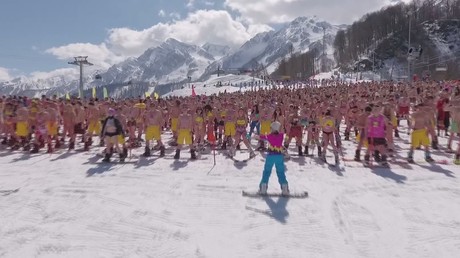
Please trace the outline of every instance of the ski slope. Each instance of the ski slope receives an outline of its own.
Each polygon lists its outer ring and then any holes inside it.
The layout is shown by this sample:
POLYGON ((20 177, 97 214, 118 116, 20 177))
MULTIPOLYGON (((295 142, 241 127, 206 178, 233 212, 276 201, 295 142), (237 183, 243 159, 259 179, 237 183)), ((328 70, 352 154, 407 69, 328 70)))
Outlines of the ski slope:
MULTIPOLYGON (((212 153, 202 155, 199 161, 189 161, 189 151, 183 151, 181 160, 173 161, 174 149, 168 147, 166 158, 150 157, 137 159, 143 149, 134 149, 129 164, 97 165, 99 147, 87 153, 61 150, 53 154, 24 154, 0 149, 0 257, 284 257, 400 257, 404 258, 439 257, 457 257, 460 250, 460 168, 453 165, 432 165, 422 162, 417 165, 392 165, 391 169, 368 169, 356 162, 345 162, 337 169, 321 163, 315 158, 293 157, 286 165, 291 192, 309 191, 308 199, 262 198, 258 199, 242 197, 241 190, 257 190, 264 162, 262 153, 248 163, 238 164, 225 157, 223 152, 217 152, 215 167, 212 153)), ((405 157, 408 145, 406 134, 397 142, 400 147, 398 155, 405 157)), ((351 142, 345 142, 344 155, 349 158, 355 154, 351 142)), ((271 192, 279 192, 275 172, 268 187, 271 192)), ((434 151, 434 159, 449 159, 445 153, 434 151)), ((423 160, 423 154, 416 151, 415 160, 423 160)), ((237 153, 237 158, 245 158, 249 153, 237 153)))

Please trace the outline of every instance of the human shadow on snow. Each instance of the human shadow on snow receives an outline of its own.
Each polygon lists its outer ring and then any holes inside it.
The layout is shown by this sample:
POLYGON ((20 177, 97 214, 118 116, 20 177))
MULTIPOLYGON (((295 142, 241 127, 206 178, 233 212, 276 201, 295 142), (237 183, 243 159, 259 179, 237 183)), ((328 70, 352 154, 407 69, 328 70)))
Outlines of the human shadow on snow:
POLYGON ((277 201, 276 202, 270 197, 263 197, 263 199, 266 203, 268 206, 270 210, 264 210, 246 206, 246 209, 251 211, 265 215, 270 217, 283 224, 286 224, 287 220, 287 217, 289 217, 289 213, 287 210, 287 204, 289 200, 289 198, 280 197, 279 196, 277 201))
POLYGON ((448 177, 455 178, 456 178, 453 172, 445 169, 440 166, 436 164, 431 163, 429 166, 423 165, 419 165, 420 167, 425 169, 431 172, 439 173, 443 174, 448 177))
POLYGON ((87 173, 86 171, 87 177, 91 177, 96 174, 102 174, 107 172, 113 169, 116 164, 110 163, 101 163, 101 164, 95 167, 88 169, 87 173))
POLYGON ((384 178, 392 179, 393 180, 397 183, 400 184, 404 184, 407 179, 407 177, 402 175, 397 174, 392 171, 391 168, 382 168, 374 167, 372 168, 371 169, 372 173, 373 173, 384 178))

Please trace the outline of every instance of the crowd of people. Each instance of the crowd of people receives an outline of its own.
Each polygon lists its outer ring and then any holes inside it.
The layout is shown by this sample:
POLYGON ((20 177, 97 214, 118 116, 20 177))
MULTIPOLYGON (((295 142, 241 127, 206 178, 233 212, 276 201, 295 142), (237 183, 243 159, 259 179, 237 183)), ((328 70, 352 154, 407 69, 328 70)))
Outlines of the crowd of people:
POLYGON ((447 82, 418 82, 406 83, 386 82, 336 83, 321 87, 313 87, 303 84, 207 96, 125 99, 88 99, 47 97, 35 98, 5 96, 0 99, 0 134, 3 144, 13 151, 20 150, 33 153, 44 151, 51 153, 60 148, 75 149, 78 134, 85 152, 96 145, 95 140, 99 138, 97 145, 106 147, 104 161, 110 161, 115 151, 123 162, 130 148, 144 147, 144 156, 149 157, 157 150, 160 157, 165 156, 165 132, 172 132, 172 140, 168 143, 176 149, 174 158, 179 160, 183 145, 190 145, 190 159, 197 159, 197 153, 206 148, 225 149, 230 157, 242 149, 241 142, 249 152, 249 158, 255 157, 255 151, 267 151, 284 155, 310 156, 315 152, 320 159, 326 162, 326 153, 331 150, 338 164, 342 141, 356 140, 355 161, 363 159, 366 166, 372 161, 388 167, 388 159, 395 151, 395 140, 401 133, 401 121, 407 121, 407 133, 411 135, 411 147, 407 154, 407 162, 413 162, 414 151, 423 147, 426 161, 432 162, 430 149, 439 149, 438 136, 449 137, 445 151, 454 153, 454 163, 460 166, 460 148, 453 149, 453 142, 459 133, 460 113, 460 82, 447 82), (285 136, 279 147, 268 144, 266 136, 273 132, 272 122, 279 122, 277 131, 285 136), (289 147, 294 140, 296 149, 293 154, 289 147))

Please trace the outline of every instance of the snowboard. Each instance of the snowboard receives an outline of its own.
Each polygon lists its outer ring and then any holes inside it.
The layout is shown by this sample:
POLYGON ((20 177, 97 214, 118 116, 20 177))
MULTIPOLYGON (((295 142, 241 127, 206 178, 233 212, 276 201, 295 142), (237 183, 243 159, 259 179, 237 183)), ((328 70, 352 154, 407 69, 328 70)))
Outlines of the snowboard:
POLYGON ((288 194, 290 195, 284 195, 281 193, 274 193, 260 194, 256 191, 252 192, 253 191, 244 191, 243 189, 242 194, 243 196, 253 198, 275 197, 288 198, 296 198, 300 199, 307 198, 308 196, 308 192, 304 191, 305 192, 292 192, 288 194))

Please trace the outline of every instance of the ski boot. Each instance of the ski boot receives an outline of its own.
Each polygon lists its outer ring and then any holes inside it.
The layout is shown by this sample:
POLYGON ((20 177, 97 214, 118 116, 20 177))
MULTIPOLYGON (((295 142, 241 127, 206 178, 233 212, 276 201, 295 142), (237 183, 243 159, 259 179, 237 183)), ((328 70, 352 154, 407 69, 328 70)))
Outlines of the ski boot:
POLYGON ((191 160, 196 160, 197 159, 196 150, 192 148, 191 151, 191 160))
POLYGON ((388 162, 387 161, 387 157, 386 155, 382 155, 381 160, 379 163, 382 167, 384 167, 388 168, 389 166, 388 162))
POLYGON ((86 151, 89 151, 89 148, 91 144, 89 141, 86 141, 84 145, 84 149, 82 150, 86 151))
POLYGON ((236 147, 236 150, 241 150, 241 147, 239 143, 236 147))
POLYGON ((425 161, 429 163, 433 163, 435 161, 431 156, 429 152, 426 152, 425 155, 425 161))
POLYGON ((360 153, 361 151, 360 150, 356 150, 355 153, 354 161, 360 162, 361 161, 360 157, 360 153))
POLYGON ((34 148, 29 152, 33 154, 35 153, 38 153, 39 151, 39 145, 37 144, 33 144, 34 148))
POLYGON ((165 155, 165 149, 164 145, 161 145, 160 148, 160 157, 164 157, 165 155))
POLYGON ((61 146, 61 142, 58 140, 56 140, 55 145, 55 149, 59 149, 61 146))
POLYGON ((16 143, 17 142, 14 137, 10 137, 9 142, 8 140, 8 145, 9 147, 13 147, 16 143))
POLYGON ((338 165, 339 165, 340 162, 338 153, 336 153, 338 152, 334 153, 335 160, 335 164, 338 165))
POLYGON ((224 150, 228 149, 227 148, 227 140, 226 140, 224 141, 223 141, 221 149, 224 150))
POLYGON ((364 165, 365 167, 369 167, 370 165, 370 155, 368 154, 367 153, 364 157, 364 165))
POLYGON ((432 147, 434 150, 438 150, 439 149, 438 145, 438 141, 437 140, 433 140, 432 143, 432 147))
POLYGON ((262 195, 266 195, 267 193, 267 191, 268 185, 264 183, 262 183, 261 185, 260 183, 258 194, 262 195))
POLYGON ((151 151, 149 146, 146 146, 145 148, 145 152, 143 154, 144 157, 148 157, 151 156, 151 151))
POLYGON ((349 131, 345 131, 345 135, 344 133, 345 137, 344 140, 347 141, 351 140, 349 139, 350 133, 349 131))
POLYGON ((175 153, 174 159, 178 160, 179 158, 180 160, 180 151, 178 148, 176 151, 176 155, 175 153))
POLYGON ((298 153, 299 157, 303 156, 302 147, 303 146, 298 146, 298 153))
POLYGON ((307 156, 309 156, 309 148, 307 144, 304 149, 304 154, 307 156))
POLYGON ((104 159, 101 161, 108 163, 110 162, 110 159, 112 155, 112 153, 106 153, 104 159))
POLYGON ((8 143, 7 138, 8 137, 4 137, 1 143, 3 145, 7 145, 7 141, 8 143))
POLYGON ((381 162, 381 157, 379 151, 375 150, 374 153, 374 159, 377 163, 381 162))
POLYGON ((122 153, 119 154, 120 162, 120 163, 124 163, 127 156, 127 149, 125 148, 123 148, 122 153))
POLYGON ((51 144, 47 144, 47 153, 53 153, 53 149, 51 144))
POLYGON ((408 163, 412 164, 416 163, 415 162, 413 158, 413 151, 409 151, 408 156, 408 160, 407 158, 408 163))
POLYGON ((290 193, 289 189, 288 184, 283 184, 282 186, 281 184, 281 189, 282 193, 280 193, 284 196, 288 196, 290 193))
POLYGON ((321 157, 322 155, 322 150, 321 146, 317 146, 318 152, 318 157, 321 157))
POLYGON ((23 151, 27 152, 30 151, 30 144, 26 143, 23 145, 23 151))
POLYGON ((394 137, 396 138, 400 138, 399 133, 400 132, 396 129, 394 133, 394 137))
POLYGON ((11 147, 11 151, 15 151, 20 149, 20 145, 18 143, 16 144, 15 144, 11 147))
POLYGON ((72 150, 75 149, 75 145, 74 141, 70 141, 68 150, 72 150))

